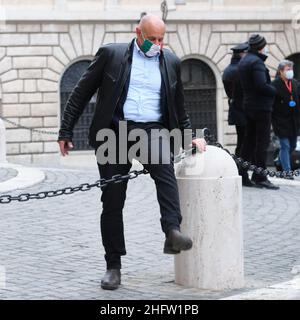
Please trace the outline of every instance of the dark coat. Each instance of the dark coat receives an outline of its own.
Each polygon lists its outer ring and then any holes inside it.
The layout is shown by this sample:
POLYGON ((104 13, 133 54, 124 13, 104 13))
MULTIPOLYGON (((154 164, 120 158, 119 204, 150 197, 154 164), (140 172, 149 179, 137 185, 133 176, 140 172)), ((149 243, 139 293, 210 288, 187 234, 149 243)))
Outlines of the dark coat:
POLYGON ((251 113, 259 111, 266 111, 271 112, 276 92, 274 87, 271 85, 271 81, 269 71, 265 65, 264 61, 267 59, 267 56, 250 50, 244 58, 240 61, 238 66, 241 83, 243 90, 243 103, 244 109, 246 113, 251 113))
POLYGON ((228 125, 246 126, 246 119, 243 107, 243 92, 239 76, 238 68, 238 64, 241 58, 237 58, 233 57, 231 60, 231 64, 225 69, 222 77, 224 88, 228 97, 229 112, 228 115, 228 125))
POLYGON ((276 96, 275 101, 273 106, 272 119, 272 124, 275 135, 281 138, 291 137, 299 135, 300 121, 300 91, 299 82, 293 78, 292 83, 293 93, 293 98, 296 103, 296 107, 289 107, 289 101, 291 100, 291 96, 283 80, 278 76, 272 83, 276 90, 276 96))
MULTIPOLYGON (((111 128, 113 118, 117 111, 122 111, 127 96, 131 69, 134 40, 129 44, 111 44, 103 46, 99 49, 90 65, 73 90, 67 102, 63 115, 58 140, 72 140, 74 127, 85 107, 93 95, 98 90, 95 110, 89 132, 89 143, 94 149, 97 145, 96 140, 97 133, 100 129, 111 128)), ((161 105, 164 123, 169 130, 176 128, 183 130, 192 128, 190 120, 184 107, 184 93, 181 78, 180 59, 168 50, 164 49, 160 56, 160 69, 162 77, 161 100, 161 105)))

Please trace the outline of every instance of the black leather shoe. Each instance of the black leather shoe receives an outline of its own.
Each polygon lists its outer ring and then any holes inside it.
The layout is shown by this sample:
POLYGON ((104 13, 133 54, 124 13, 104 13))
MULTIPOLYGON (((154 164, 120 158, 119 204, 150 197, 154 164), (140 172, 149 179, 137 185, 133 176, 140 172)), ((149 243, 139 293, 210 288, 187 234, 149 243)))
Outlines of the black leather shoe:
POLYGON ((180 253, 181 250, 188 250, 192 248, 192 240, 188 237, 183 235, 179 230, 173 229, 171 230, 170 230, 164 244, 164 248, 163 252, 166 254, 176 254, 180 253))
POLYGON ((121 283, 121 274, 120 269, 108 269, 105 274, 102 280, 101 281, 101 288, 105 290, 114 290, 118 289, 118 288, 121 283))
POLYGON ((268 180, 260 182, 256 182, 256 186, 260 188, 264 188, 272 190, 276 190, 280 189, 279 186, 277 186, 272 183, 268 180))
POLYGON ((255 185, 255 183, 248 178, 249 179, 246 179, 242 178, 242 185, 248 187, 254 187, 255 185))

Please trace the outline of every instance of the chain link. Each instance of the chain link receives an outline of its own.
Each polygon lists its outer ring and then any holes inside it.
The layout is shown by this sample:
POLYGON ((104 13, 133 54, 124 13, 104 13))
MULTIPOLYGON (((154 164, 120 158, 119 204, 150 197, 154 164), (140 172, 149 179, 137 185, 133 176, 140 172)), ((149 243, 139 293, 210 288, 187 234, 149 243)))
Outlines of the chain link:
POLYGON ((140 170, 135 170, 131 171, 126 175, 118 174, 109 179, 105 179, 103 178, 99 180, 92 184, 86 183, 81 184, 75 187, 68 187, 60 189, 53 191, 43 191, 35 194, 25 193, 17 195, 18 196, 4 195, 0 196, 0 204, 6 204, 15 201, 24 202, 33 199, 42 199, 54 197, 64 195, 72 194, 79 191, 85 192, 90 190, 95 187, 102 188, 112 183, 121 183, 125 181, 137 178, 140 174, 146 174, 150 173, 145 169, 140 170))
MULTIPOLYGON (((1 119, 6 122, 18 128, 29 130, 33 132, 37 132, 37 133, 53 135, 58 135, 58 132, 42 130, 28 127, 26 126, 20 125, 17 123, 2 116, 0 116, 0 120, 1 119)), ((87 130, 76 130, 76 133, 87 133, 87 130)))
POLYGON ((231 154, 229 150, 223 147, 220 143, 216 141, 215 136, 211 135, 208 129, 206 129, 205 135, 205 139, 209 145, 215 146, 220 148, 227 152, 233 159, 235 161, 239 168, 243 168, 245 170, 249 170, 254 172, 258 175, 265 177, 270 176, 270 177, 283 178, 291 177, 296 176, 300 176, 300 170, 288 171, 276 171, 267 169, 254 165, 247 161, 245 161, 241 158, 233 154, 231 154))
MULTIPOLYGON (((43 191, 35 194, 25 193, 15 196, 8 195, 4 195, 0 196, 0 204, 5 204, 10 203, 14 201, 24 202, 33 199, 42 199, 71 194, 81 191, 84 192, 88 191, 95 187, 99 188, 103 188, 109 184, 116 183, 121 183, 125 181, 130 180, 137 178, 140 174, 149 174, 148 170, 143 169, 141 170, 134 170, 125 175, 118 174, 113 176, 109 179, 102 178, 94 183, 93 184, 85 183, 79 185, 75 187, 68 187, 61 189, 53 191, 43 191)), ((203 130, 205 140, 207 141, 208 145, 212 145, 222 149, 228 153, 232 157, 239 167, 241 167, 246 170, 250 170, 256 173, 265 177, 269 176, 271 177, 284 178, 292 176, 300 176, 300 170, 290 171, 289 172, 283 171, 278 171, 278 172, 258 167, 230 153, 228 149, 224 148, 221 144, 217 142, 211 134, 210 134, 208 128, 203 130)), ((196 148, 195 146, 188 150, 185 150, 180 154, 174 157, 174 163, 177 163, 181 161, 185 158, 196 152, 196 148)))
POLYGON ((55 132, 42 130, 31 128, 21 125, 20 125, 17 123, 2 116, 0 116, 0 118, 4 121, 13 125, 16 127, 29 130, 35 132, 41 133, 43 134, 58 135, 58 132, 55 132))
MULTIPOLYGON (((72 194, 79 191, 85 192, 90 190, 95 187, 99 188, 103 188, 109 184, 116 183, 121 183, 125 181, 130 180, 137 178, 140 174, 148 174, 149 172, 145 168, 141 170, 131 170, 128 174, 124 175, 118 174, 113 176, 109 179, 105 179, 103 178, 99 180, 92 184, 86 183, 81 184, 75 187, 68 187, 54 191, 45 191, 34 194, 24 193, 17 196, 5 195, 0 196, 0 204, 6 204, 15 201, 24 202, 33 199, 42 199, 54 197, 64 195, 72 194)), ((195 151, 195 147, 191 149, 183 152, 174 158, 174 163, 177 163, 195 151)))

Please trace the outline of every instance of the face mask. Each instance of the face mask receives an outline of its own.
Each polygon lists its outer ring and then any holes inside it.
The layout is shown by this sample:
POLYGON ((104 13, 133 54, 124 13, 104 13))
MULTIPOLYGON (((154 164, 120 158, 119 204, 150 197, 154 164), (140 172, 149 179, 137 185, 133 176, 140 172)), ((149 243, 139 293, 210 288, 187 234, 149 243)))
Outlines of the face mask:
POLYGON ((286 72, 284 73, 286 78, 289 80, 293 79, 294 77, 294 71, 292 70, 286 70, 288 71, 284 71, 286 72))
POLYGON ((144 37, 143 33, 141 33, 142 35, 143 41, 144 41, 141 47, 141 49, 145 54, 148 57, 153 57, 159 54, 161 50, 161 46, 154 44, 149 40, 144 37))
POLYGON ((263 50, 263 54, 266 55, 270 54, 269 53, 269 50, 267 46, 265 46, 263 50))

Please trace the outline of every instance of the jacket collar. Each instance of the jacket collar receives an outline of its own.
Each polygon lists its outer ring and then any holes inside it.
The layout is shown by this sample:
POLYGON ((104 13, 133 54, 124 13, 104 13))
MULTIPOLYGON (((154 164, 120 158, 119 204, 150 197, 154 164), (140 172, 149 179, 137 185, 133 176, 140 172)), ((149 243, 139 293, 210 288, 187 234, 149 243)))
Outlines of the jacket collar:
POLYGON ((240 62, 241 58, 233 57, 231 59, 231 64, 238 64, 240 62))
POLYGON ((249 53, 253 54, 259 57, 262 61, 267 61, 265 60, 269 57, 268 56, 260 53, 254 50, 250 49, 249 48, 248 53, 249 53))
POLYGON ((130 60, 132 60, 134 46, 135 44, 135 39, 133 39, 128 45, 127 49, 125 53, 124 58, 125 61, 130 60))
MULTIPOLYGON (((285 86, 285 81, 279 76, 277 76, 276 79, 285 90, 287 91, 286 84, 285 86)), ((296 87, 294 80, 294 78, 288 81, 291 81, 293 90, 293 92, 296 87)))

